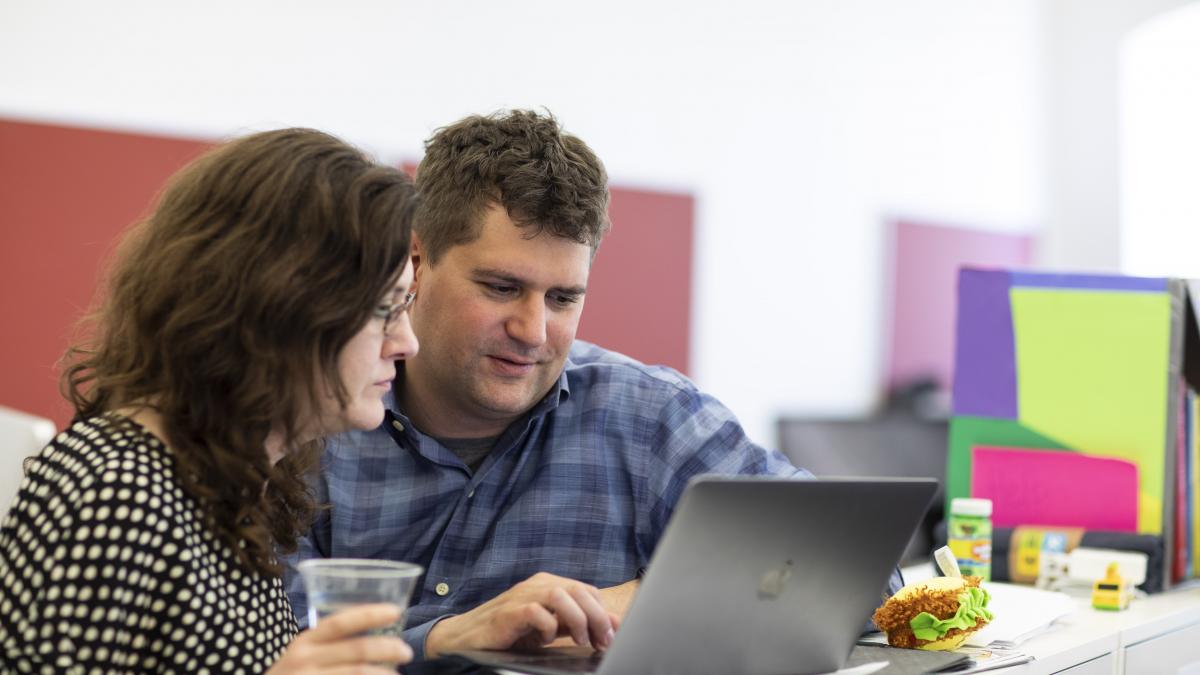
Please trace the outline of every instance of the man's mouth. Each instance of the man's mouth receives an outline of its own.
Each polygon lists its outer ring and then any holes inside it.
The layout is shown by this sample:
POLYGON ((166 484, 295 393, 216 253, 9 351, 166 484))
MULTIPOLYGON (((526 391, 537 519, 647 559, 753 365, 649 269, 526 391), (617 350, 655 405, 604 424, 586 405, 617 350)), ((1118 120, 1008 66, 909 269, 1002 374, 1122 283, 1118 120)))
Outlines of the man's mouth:
POLYGON ((537 363, 536 361, 528 358, 512 357, 497 355, 492 355, 493 358, 516 365, 523 366, 531 366, 537 363))
POLYGON ((498 372, 503 375, 514 376, 520 376, 525 374, 532 370, 537 362, 531 359, 511 356, 492 355, 488 355, 488 358, 498 372))

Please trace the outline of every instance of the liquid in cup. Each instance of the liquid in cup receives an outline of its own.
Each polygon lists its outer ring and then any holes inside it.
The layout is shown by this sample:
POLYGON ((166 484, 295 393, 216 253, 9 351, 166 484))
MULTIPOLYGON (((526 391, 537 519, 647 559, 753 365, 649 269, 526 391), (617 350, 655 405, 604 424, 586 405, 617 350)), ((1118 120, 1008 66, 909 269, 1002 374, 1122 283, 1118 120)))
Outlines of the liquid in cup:
POLYGON ((394 604, 401 608, 401 616, 394 625, 370 631, 373 635, 402 636, 405 609, 417 582, 424 570, 417 564, 379 560, 357 559, 312 559, 303 561, 297 566, 302 576, 308 601, 309 627, 316 626, 322 618, 351 607, 368 604, 383 603, 394 604))

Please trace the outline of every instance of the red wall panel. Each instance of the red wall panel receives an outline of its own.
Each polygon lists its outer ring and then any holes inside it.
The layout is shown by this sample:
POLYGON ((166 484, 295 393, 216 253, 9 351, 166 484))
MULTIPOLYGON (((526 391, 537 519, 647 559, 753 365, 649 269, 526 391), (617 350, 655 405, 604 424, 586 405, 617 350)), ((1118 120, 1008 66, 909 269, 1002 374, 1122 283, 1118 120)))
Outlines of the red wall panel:
POLYGON ((70 408, 58 395, 56 362, 63 355, 74 325, 90 305, 103 267, 113 250, 116 235, 147 211, 166 178, 209 145, 195 141, 0 120, 0 318, 4 345, 0 352, 0 404, 52 418, 61 429, 70 416, 70 408))
POLYGON ((627 354, 647 363, 668 365, 687 374, 689 367, 694 200, 690 195, 614 187, 609 211, 612 230, 600 247, 591 272, 579 337, 627 354))

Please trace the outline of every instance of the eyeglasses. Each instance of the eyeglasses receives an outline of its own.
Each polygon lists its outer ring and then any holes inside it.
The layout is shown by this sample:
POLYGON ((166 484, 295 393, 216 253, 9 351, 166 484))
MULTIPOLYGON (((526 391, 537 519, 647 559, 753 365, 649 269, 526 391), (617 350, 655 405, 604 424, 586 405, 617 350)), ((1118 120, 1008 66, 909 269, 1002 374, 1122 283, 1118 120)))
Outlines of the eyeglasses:
POLYGON ((389 334, 399 318, 406 312, 410 310, 415 300, 416 294, 415 290, 408 292, 400 303, 389 305, 380 305, 373 310, 373 317, 384 320, 384 331, 385 335, 389 334))

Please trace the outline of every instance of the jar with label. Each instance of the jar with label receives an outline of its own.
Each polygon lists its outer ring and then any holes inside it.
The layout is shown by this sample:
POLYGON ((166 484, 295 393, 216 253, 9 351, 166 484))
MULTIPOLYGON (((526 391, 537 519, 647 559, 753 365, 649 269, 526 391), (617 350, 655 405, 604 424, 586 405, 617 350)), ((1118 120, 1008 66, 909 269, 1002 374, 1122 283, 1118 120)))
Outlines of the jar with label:
POLYGON ((956 498, 951 501, 950 515, 948 521, 948 545, 953 553, 963 575, 978 576, 990 581, 992 542, 992 503, 990 499, 956 498))

